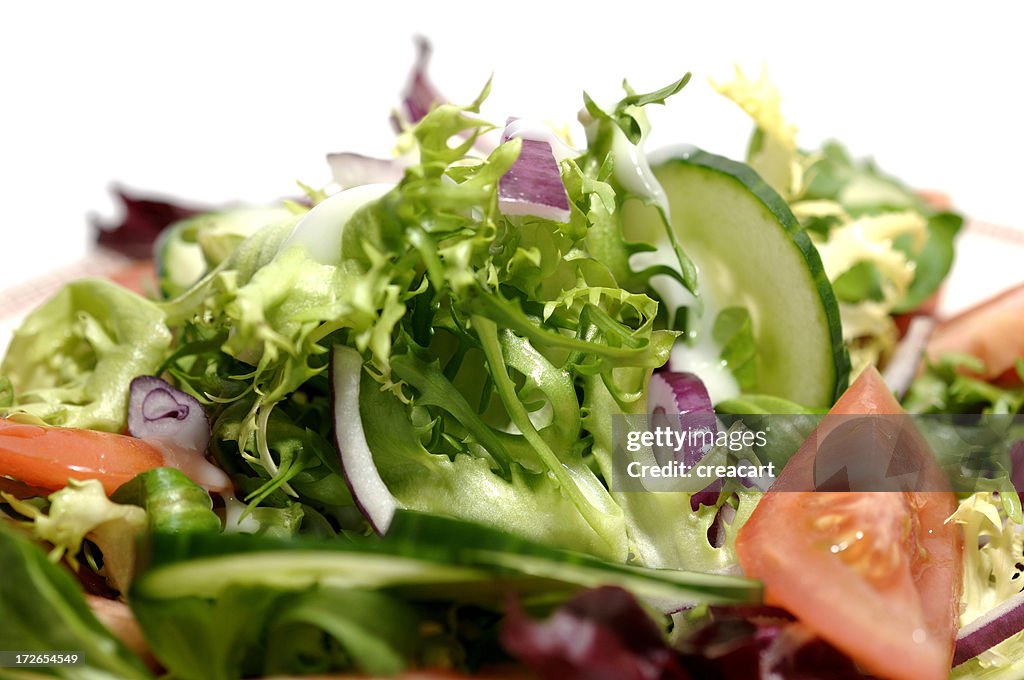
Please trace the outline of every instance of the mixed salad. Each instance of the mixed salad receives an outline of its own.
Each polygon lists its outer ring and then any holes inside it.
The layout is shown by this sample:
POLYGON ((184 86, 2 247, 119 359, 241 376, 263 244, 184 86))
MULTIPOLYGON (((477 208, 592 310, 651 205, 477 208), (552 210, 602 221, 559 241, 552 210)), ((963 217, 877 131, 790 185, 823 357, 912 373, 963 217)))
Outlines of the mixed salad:
MULTIPOLYGON (((155 257, 156 280, 141 293, 104 279, 75 280, 30 315, 15 334, 0 369, 0 651, 75 653, 78 665, 0 666, 1 677, 212 679, 334 673, 389 675, 410 671, 560 678, 1014 678, 1024 676, 1024 519, 1014 483, 1024 470, 1024 443, 1008 443, 985 482, 973 490, 826 491, 804 488, 825 414, 1017 414, 1024 406, 1023 288, 937 324, 932 314, 963 219, 935 197, 919 194, 833 143, 809 152, 800 147, 769 80, 737 77, 715 87, 749 113, 755 125, 746 160, 731 160, 688 146, 647 154, 648 110, 681 93, 690 74, 660 89, 600 105, 585 94, 579 117, 586 144, 535 120, 489 123, 478 114, 490 85, 468 106, 444 101, 426 75, 421 58, 394 119, 399 138, 392 159, 332 153, 333 183, 270 206, 232 206, 205 212, 133 200, 124 227, 102 234, 103 243, 155 257), (626 492, 612 484, 619 414, 687 414, 714 429, 727 417, 788 415, 790 450, 769 452, 782 472, 769 479, 712 479, 690 492, 626 492)), ((929 476, 939 468, 927 446, 916 453, 929 476)), ((717 451, 687 450, 692 463, 717 451)))

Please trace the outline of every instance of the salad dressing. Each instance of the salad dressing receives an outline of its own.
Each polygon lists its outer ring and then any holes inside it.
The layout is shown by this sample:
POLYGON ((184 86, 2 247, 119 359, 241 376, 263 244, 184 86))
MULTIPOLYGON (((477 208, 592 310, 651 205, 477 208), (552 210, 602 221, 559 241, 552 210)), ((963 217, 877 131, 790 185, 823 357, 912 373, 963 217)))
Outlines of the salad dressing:
POLYGON ((669 361, 670 371, 684 371, 696 374, 704 383, 713 404, 739 396, 741 391, 737 381, 727 364, 722 358, 722 347, 713 339, 712 328, 720 310, 706 290, 701 293, 701 304, 690 308, 690 317, 694 322, 688 332, 675 343, 669 361))
POLYGON ((612 157, 614 178, 627 192, 656 207, 666 217, 669 213, 668 200, 664 190, 652 171, 646 154, 643 149, 643 139, 636 145, 632 144, 620 129, 615 128, 611 153, 612 157))
MULTIPOLYGON (((680 308, 687 308, 689 327, 687 332, 676 341, 668 365, 670 370, 694 373, 704 382, 713 403, 736 397, 741 391, 733 374, 722 358, 722 347, 714 340, 712 332, 714 322, 720 310, 709 289, 704 286, 698 299, 675 279, 666 275, 658 275, 651 278, 650 284, 668 310, 668 323, 671 328, 675 322, 675 315, 680 308)), ((637 253, 630 258, 631 265, 638 268, 660 265, 678 268, 678 259, 671 245, 662 242, 655 251, 637 253)))
POLYGON ((225 497, 233 488, 232 482, 225 472, 208 461, 205 457, 204 452, 189 447, 183 446, 168 438, 150 437, 144 441, 157 449, 161 455, 165 466, 176 468, 195 483, 210 491, 218 492, 225 497))

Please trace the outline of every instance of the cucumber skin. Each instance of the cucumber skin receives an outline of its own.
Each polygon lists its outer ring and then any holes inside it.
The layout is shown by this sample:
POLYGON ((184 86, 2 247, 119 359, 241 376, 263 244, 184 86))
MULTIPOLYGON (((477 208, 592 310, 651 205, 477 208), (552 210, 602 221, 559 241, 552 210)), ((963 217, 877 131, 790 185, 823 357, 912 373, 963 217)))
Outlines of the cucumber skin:
POLYGON ((191 589, 203 587, 184 584, 170 593, 151 582, 163 569, 198 561, 211 560, 221 568, 229 567, 224 560, 260 560, 260 554, 295 555, 294 571, 302 572, 303 555, 313 554, 363 557, 369 560, 404 558, 444 568, 477 572, 484 583, 519 577, 546 584, 581 585, 578 579, 598 576, 636 586, 675 591, 678 595, 687 594, 695 600, 718 602, 756 602, 760 600, 760 583, 743 578, 665 570, 653 570, 607 562, 583 553, 555 549, 485 526, 452 518, 399 509, 386 537, 355 537, 324 539, 279 539, 241 534, 151 534, 141 547, 133 596, 151 599, 188 596, 191 589), (539 562, 542 566, 539 573, 528 566, 539 562))
POLYGON ((787 202, 755 171, 746 164, 690 146, 676 146, 660 150, 651 156, 651 163, 656 176, 660 167, 675 163, 697 167, 713 172, 737 182, 766 207, 778 220, 805 261, 823 304, 823 308, 829 328, 835 375, 835 387, 831 402, 838 399, 848 387, 851 365, 848 351, 843 339, 838 303, 816 248, 791 211, 787 202))

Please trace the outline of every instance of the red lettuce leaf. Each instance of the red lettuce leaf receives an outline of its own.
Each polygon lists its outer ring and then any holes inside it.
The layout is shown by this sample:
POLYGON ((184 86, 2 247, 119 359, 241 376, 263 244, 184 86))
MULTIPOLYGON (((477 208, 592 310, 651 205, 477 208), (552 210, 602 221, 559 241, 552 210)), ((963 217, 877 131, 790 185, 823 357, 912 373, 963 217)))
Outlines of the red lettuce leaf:
POLYGON ((147 259, 153 256, 153 245, 160 233, 171 224, 206 210, 197 206, 186 205, 160 198, 138 194, 131 194, 119 188, 114 191, 124 209, 124 218, 120 224, 106 224, 94 219, 93 226, 96 231, 97 244, 136 259, 147 259))
POLYGON ((396 132, 401 132, 403 122, 407 124, 415 124, 428 114, 432 106, 447 101, 440 93, 430 80, 427 74, 427 70, 432 49, 428 39, 418 35, 415 39, 417 50, 417 57, 402 95, 400 116, 404 121, 392 116, 392 123, 396 132))
POLYGON ((628 592, 616 587, 603 587, 582 592, 543 621, 529 618, 516 603, 512 605, 500 633, 501 642, 507 651, 544 679, 557 680, 687 680, 690 676, 680 665, 676 654, 666 643, 661 631, 647 613, 628 592))
POLYGON ((818 680, 822 678, 837 680, 855 680, 871 677, 862 674, 851 660, 782 610, 766 607, 714 607, 711 612, 711 620, 686 637, 680 644, 682 664, 696 677, 709 680, 818 680))
POLYGON ((766 606, 710 607, 706 619, 671 647, 656 622, 629 592, 615 587, 606 587, 583 591, 544 620, 530 619, 516 602, 511 605, 499 635, 504 649, 544 680, 726 680, 861 680, 866 678, 849 658, 813 633, 784 610, 766 606))

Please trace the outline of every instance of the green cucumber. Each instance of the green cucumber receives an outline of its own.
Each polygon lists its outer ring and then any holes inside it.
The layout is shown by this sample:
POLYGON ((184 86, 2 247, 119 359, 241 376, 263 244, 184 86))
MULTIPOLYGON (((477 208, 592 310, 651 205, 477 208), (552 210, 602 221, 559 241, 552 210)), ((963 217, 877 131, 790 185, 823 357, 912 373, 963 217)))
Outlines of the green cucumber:
POLYGON ((761 597, 759 582, 731 576, 642 568, 606 562, 585 554, 551 548, 488 527, 455 519, 404 510, 397 511, 385 538, 373 536, 348 540, 293 539, 285 541, 249 535, 153 534, 139 557, 146 564, 135 580, 133 598, 168 599, 183 597, 215 597, 232 585, 301 589, 318 584, 348 588, 396 590, 413 599, 449 599, 500 604, 507 590, 565 594, 583 586, 618 585, 640 596, 676 601, 722 603, 757 602, 761 597))
POLYGON ((169 298, 179 295, 198 281, 211 265, 208 255, 220 260, 245 238, 267 225, 294 219, 294 215, 285 207, 251 207, 247 206, 206 213, 177 222, 161 234, 154 248, 159 285, 163 294, 169 298))
MULTIPOLYGON (((654 171, 667 196, 672 224, 682 246, 699 270, 698 283, 721 309, 738 306, 749 311, 756 345, 756 385, 749 391, 781 397, 811 408, 830 407, 847 386, 851 364, 843 340, 838 305, 817 251, 786 203, 758 174, 747 165, 691 147, 675 147, 650 157, 654 171)), ((624 229, 627 238, 658 242, 661 220, 653 210, 634 201, 625 206, 624 229)))
POLYGON ((115 503, 136 505, 146 510, 150 527, 154 531, 165 533, 190 532, 205 532, 220 533, 221 521, 212 509, 212 502, 209 493, 176 468, 162 467, 143 472, 116 490, 110 497, 115 503))

